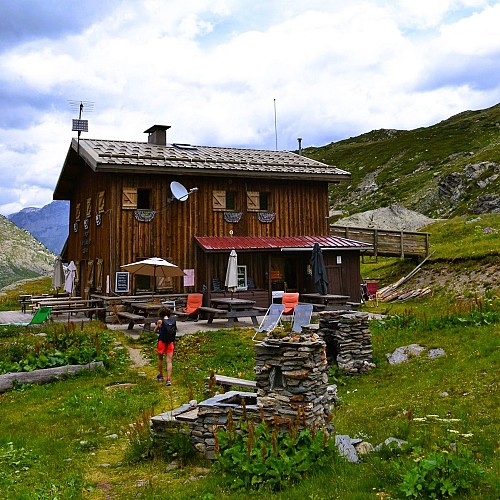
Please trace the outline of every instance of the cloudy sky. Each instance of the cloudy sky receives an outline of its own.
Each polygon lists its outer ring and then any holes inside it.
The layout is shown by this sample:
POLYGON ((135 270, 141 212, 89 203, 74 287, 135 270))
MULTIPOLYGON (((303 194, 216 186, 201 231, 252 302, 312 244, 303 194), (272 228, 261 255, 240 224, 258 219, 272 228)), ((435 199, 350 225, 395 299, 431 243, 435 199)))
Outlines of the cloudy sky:
POLYGON ((92 101, 81 116, 89 121, 89 132, 82 137, 146 141, 145 129, 154 124, 171 125, 168 142, 275 149, 297 150, 297 137, 303 137, 303 147, 323 145, 380 128, 410 129, 430 125, 464 110, 482 109, 500 103, 500 0, 47 0, 0 0, 0 213, 6 215, 30 206, 40 207, 49 203, 72 137, 71 119, 79 116, 71 101, 92 101))

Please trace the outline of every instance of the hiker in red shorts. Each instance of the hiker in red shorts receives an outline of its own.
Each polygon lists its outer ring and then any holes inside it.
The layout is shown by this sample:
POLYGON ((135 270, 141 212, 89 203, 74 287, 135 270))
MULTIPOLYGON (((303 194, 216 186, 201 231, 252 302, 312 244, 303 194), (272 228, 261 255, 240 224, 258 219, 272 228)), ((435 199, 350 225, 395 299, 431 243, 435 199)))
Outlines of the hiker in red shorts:
POLYGON ((166 354, 166 366, 167 376, 166 385, 171 386, 172 361, 174 350, 174 346, 177 329, 175 318, 171 317, 171 311, 167 308, 162 308, 159 312, 160 319, 158 321, 153 332, 158 333, 157 351, 158 355, 158 365, 159 373, 156 377, 158 381, 164 381, 163 368, 163 355, 166 354))

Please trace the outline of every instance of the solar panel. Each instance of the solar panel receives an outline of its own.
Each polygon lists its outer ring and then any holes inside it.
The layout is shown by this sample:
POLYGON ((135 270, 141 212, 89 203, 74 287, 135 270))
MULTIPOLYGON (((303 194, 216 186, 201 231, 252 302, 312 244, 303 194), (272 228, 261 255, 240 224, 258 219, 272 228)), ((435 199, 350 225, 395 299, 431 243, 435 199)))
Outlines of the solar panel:
POLYGON ((87 132, 88 132, 88 120, 77 119, 73 119, 72 122, 72 131, 87 132))

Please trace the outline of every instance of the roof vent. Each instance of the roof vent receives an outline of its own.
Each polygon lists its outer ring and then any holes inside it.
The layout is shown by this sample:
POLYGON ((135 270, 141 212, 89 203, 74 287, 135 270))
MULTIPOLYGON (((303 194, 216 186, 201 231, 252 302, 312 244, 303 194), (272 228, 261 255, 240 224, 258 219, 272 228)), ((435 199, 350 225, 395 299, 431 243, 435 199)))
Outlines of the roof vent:
POLYGON ((172 126, 160 125, 154 125, 148 129, 143 132, 148 134, 148 143, 157 145, 166 146, 167 142, 167 136, 166 131, 172 126))

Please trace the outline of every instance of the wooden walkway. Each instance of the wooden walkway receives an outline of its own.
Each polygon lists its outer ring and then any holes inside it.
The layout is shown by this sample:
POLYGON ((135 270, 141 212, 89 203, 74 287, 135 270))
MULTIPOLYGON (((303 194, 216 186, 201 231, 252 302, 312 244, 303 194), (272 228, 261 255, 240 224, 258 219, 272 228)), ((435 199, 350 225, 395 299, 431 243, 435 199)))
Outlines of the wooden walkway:
POLYGON ((342 237, 367 243, 373 246, 373 249, 365 251, 362 255, 384 256, 385 257, 418 258, 427 257, 430 252, 430 233, 403 231, 378 229, 330 225, 330 236, 342 237))

